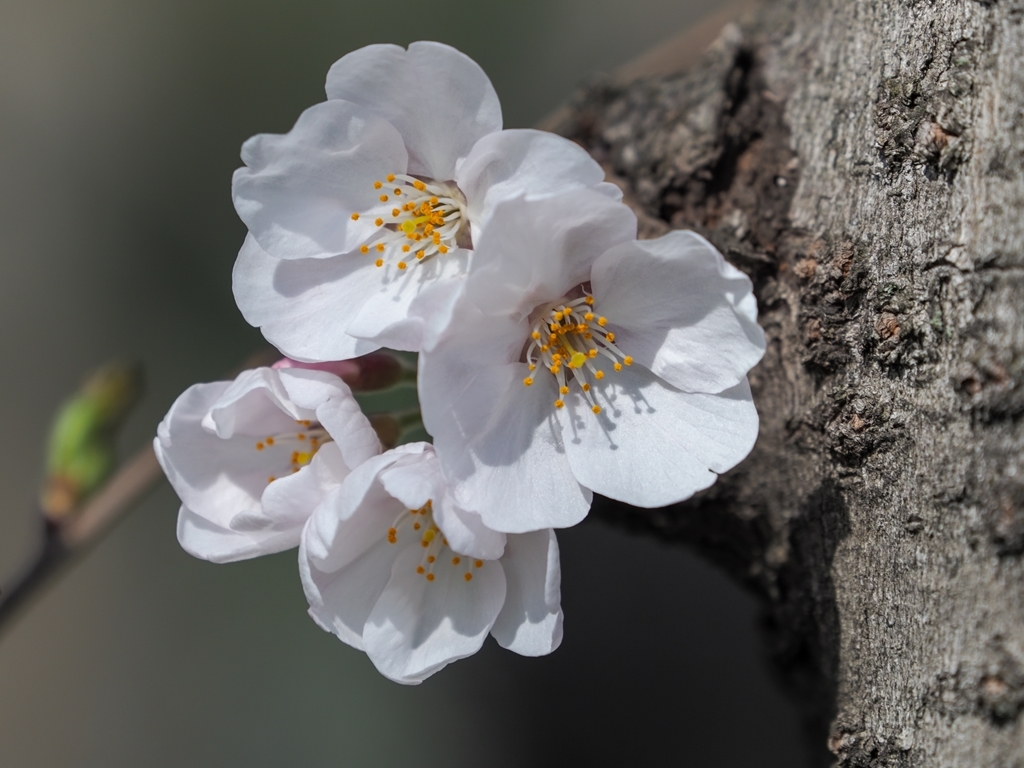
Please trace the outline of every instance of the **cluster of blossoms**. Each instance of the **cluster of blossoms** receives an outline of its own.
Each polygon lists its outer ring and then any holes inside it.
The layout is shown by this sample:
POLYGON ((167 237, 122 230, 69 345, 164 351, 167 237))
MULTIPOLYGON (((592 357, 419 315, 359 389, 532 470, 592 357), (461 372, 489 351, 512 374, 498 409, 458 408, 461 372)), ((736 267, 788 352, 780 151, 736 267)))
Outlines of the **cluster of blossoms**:
POLYGON ((306 110, 286 135, 258 135, 245 143, 233 184, 234 205, 249 231, 233 271, 234 294, 242 315, 286 356, 279 365, 243 372, 235 381, 195 385, 179 397, 158 429, 156 454, 182 501, 177 534, 185 550, 220 563, 298 547, 300 576, 315 622, 366 654, 383 674, 401 683, 418 683, 452 661, 477 652, 488 635, 521 655, 547 655, 559 645, 562 633, 559 555, 554 529, 575 525, 587 515, 594 492, 635 505, 658 507, 688 498, 745 457, 756 439, 758 421, 745 375, 765 350, 750 282, 701 237, 688 231, 638 242, 635 218, 591 156, 569 140, 535 130, 503 130, 499 101, 486 75, 472 60, 446 45, 422 41, 407 48, 374 44, 335 62, 327 77, 327 101, 306 110), (417 388, 423 425, 434 443, 410 443, 387 450, 353 394, 387 364, 382 348, 417 353, 417 388))

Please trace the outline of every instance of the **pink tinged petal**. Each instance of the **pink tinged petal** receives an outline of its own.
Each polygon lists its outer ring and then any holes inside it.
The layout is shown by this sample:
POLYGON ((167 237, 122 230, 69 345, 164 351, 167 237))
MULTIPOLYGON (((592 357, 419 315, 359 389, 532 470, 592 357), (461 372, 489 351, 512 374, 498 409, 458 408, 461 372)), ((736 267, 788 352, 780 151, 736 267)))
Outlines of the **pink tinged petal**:
POLYGON ((524 318, 538 305, 558 300, 569 290, 590 279, 591 268, 595 260, 610 247, 632 240, 636 234, 636 218, 629 208, 592 189, 579 189, 541 200, 512 199, 495 207, 475 247, 465 295, 490 315, 524 318))
POLYGON ((466 271, 471 252, 462 248, 443 255, 436 255, 422 262, 414 262, 405 270, 398 270, 395 262, 376 269, 378 282, 377 289, 366 292, 358 314, 346 326, 346 332, 351 336, 394 349, 406 351, 419 351, 422 343, 423 331, 422 307, 430 304, 419 301, 419 297, 447 283, 457 283, 459 279, 466 271), (421 306, 417 312, 414 306, 421 306))
POLYGON ((659 507, 680 501, 713 484, 718 474, 732 468, 748 454, 757 437, 758 419, 746 380, 719 394, 685 393, 670 386, 636 363, 617 373, 606 367, 606 379, 592 384, 596 400, 603 410, 595 416, 577 388, 566 397, 566 407, 557 412, 572 473, 579 482, 595 492, 639 507, 659 507))
POLYGON ((391 578, 370 615, 363 630, 364 649, 380 672, 396 682, 416 685, 451 662, 471 655, 479 650, 501 609, 505 598, 506 586, 502 567, 498 561, 485 561, 480 568, 469 565, 472 578, 465 581, 466 561, 457 565, 439 560, 433 567, 434 581, 429 580, 415 571, 424 557, 415 546, 403 550, 394 561, 391 578))
POLYGON ((464 300, 455 302, 447 328, 420 357, 419 374, 420 403, 426 429, 434 438, 434 447, 446 478, 454 487, 454 502, 480 515, 485 526, 493 530, 508 533, 574 525, 587 515, 592 495, 575 481, 570 471, 552 405, 557 396, 552 377, 543 371, 535 373, 536 383, 528 388, 522 382, 530 373, 525 364, 517 362, 529 328, 508 318, 485 317, 475 306, 464 300))
POLYGON ((301 527, 280 531, 239 531, 219 525, 206 517, 199 515, 183 505, 180 509, 177 526, 178 541, 184 550, 195 557, 217 563, 234 562, 290 549, 298 544, 301 527))
POLYGON ((327 77, 326 90, 329 99, 341 99, 352 102, 385 119, 401 134, 408 152, 408 172, 440 180, 452 180, 457 162, 466 156, 481 137, 501 129, 502 121, 498 97, 485 73, 473 60, 451 47, 436 42, 414 42, 406 50, 394 45, 370 45, 348 54, 332 65, 327 77))
POLYGON ((695 233, 674 231, 656 240, 638 241, 617 246, 600 257, 593 267, 592 285, 596 310, 608 318, 608 328, 616 333, 616 346, 674 386, 687 392, 719 392, 737 385, 760 359, 765 350, 764 333, 756 321, 756 304, 748 277, 727 263, 712 245, 695 233))
POLYGON ((554 531, 549 529, 509 536, 502 562, 507 584, 505 604, 490 632, 501 646, 525 656, 541 656, 553 652, 561 644, 563 617, 561 608, 559 551, 554 531))
POLYGON ((494 207, 500 202, 524 195, 532 198, 559 194, 577 188, 594 188, 614 200, 621 200, 622 192, 612 185, 604 185, 604 170, 582 147, 569 140, 551 133, 528 129, 517 129, 497 132, 481 138, 455 172, 455 179, 468 200, 468 214, 473 227, 474 240, 478 240, 481 230, 494 207))
POLYGON ((263 134, 252 137, 242 147, 242 159, 247 165, 234 173, 232 192, 237 213, 263 249, 277 259, 318 259, 351 252, 377 230, 372 214, 352 220, 352 214, 374 211, 380 202, 373 184, 389 173, 403 173, 408 161, 401 135, 387 122, 348 102, 330 101, 315 105, 303 112, 290 133, 282 135, 263 134))
POLYGON ((358 378, 360 373, 360 367, 358 363, 352 360, 345 360, 321 362, 304 362, 285 357, 274 363, 271 367, 276 370, 295 368, 324 371, 336 375, 351 387, 358 378))
POLYGON ((252 325, 260 328, 267 340, 291 358, 303 361, 334 361, 357 357, 375 351, 381 345, 349 335, 344 329, 358 314, 367 297, 382 289, 380 272, 367 257, 348 255, 324 259, 280 260, 267 255, 250 234, 239 252, 232 275, 234 297, 243 317, 252 325))

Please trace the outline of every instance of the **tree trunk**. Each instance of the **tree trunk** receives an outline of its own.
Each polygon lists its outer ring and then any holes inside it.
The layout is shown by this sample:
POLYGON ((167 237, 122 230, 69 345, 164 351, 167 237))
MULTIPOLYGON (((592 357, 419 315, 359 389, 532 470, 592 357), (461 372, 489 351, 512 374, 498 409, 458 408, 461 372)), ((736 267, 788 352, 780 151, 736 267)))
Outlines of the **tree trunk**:
POLYGON ((595 514, 695 546, 752 587, 767 602, 766 638, 788 684, 804 702, 819 764, 862 766, 1024 766, 1024 380, 1024 2, 1007 0, 853 1, 781 0, 726 28, 701 61, 682 74, 592 85, 557 120, 556 130, 582 143, 622 183, 648 237, 679 226, 705 235, 754 280, 769 351, 750 377, 762 421, 759 441, 750 457, 697 499, 667 510, 641 510, 599 500, 595 514))

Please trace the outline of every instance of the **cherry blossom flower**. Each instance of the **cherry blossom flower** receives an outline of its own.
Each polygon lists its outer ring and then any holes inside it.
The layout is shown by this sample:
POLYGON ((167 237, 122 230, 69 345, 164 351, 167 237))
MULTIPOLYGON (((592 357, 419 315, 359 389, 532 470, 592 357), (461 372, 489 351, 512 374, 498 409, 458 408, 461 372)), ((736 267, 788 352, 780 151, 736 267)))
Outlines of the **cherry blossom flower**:
POLYGON ((217 562, 229 562, 297 547, 303 525, 326 493, 342 481, 352 469, 380 452, 379 441, 368 420, 363 416, 347 385, 334 374, 316 370, 260 368, 243 372, 235 380, 194 385, 179 396, 159 426, 154 448, 161 466, 182 501, 178 522, 178 538, 183 548, 194 556, 217 562))
POLYGON ((420 312, 410 317, 409 306, 427 286, 464 274, 473 244, 496 203, 517 195, 543 196, 577 188, 593 188, 616 200, 622 196, 615 186, 605 183, 602 169, 582 148, 556 135, 534 130, 503 130, 498 96, 481 68, 464 54, 437 42, 416 42, 407 49, 392 45, 371 45, 348 54, 333 65, 327 75, 327 101, 306 109, 288 135, 256 135, 242 146, 243 167, 234 174, 233 195, 236 209, 250 231, 236 261, 233 279, 235 297, 243 316, 289 357, 304 361, 343 360, 383 347, 418 351, 421 333, 420 312))
POLYGON ((711 244, 692 232, 672 232, 656 240, 634 241, 630 224, 623 221, 614 237, 598 230, 614 217, 613 204, 578 193, 538 202, 522 199, 506 202, 495 211, 481 237, 466 279, 448 290, 427 331, 420 357, 419 386, 424 425, 433 437, 439 461, 460 505, 481 515, 485 526, 513 533, 576 524, 586 515, 594 492, 638 506, 655 507, 677 502, 708 486, 747 455, 757 436, 758 420, 745 374, 763 355, 764 340, 749 279, 727 263, 711 244))
POLYGON ((431 445, 414 442, 379 455, 356 467, 316 510, 304 530, 299 553, 300 572, 312 616, 322 627, 353 647, 365 651, 380 672, 394 681, 417 684, 451 662, 475 653, 490 633, 501 646, 530 657, 555 651, 562 638, 558 544, 551 529, 507 536, 485 528, 479 516, 460 508, 451 500, 431 445))

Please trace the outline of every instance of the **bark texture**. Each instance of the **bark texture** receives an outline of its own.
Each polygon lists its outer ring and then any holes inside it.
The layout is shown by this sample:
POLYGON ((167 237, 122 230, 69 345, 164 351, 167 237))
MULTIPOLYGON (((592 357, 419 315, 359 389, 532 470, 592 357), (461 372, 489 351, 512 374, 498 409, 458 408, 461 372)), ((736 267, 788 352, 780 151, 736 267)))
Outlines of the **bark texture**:
POLYGON ((1024 766, 1024 163, 1024 3, 1019 0, 863 0, 781 0, 726 28, 698 65, 678 75, 591 85, 558 120, 557 130, 583 144, 622 183, 648 237, 678 226, 702 232, 754 280, 769 351, 751 378, 763 425, 753 454, 709 491, 676 508, 644 511, 599 501, 596 515, 694 545, 752 587, 766 601, 766 637, 785 679, 805 704, 816 749, 811 763, 850 766, 1024 766))

